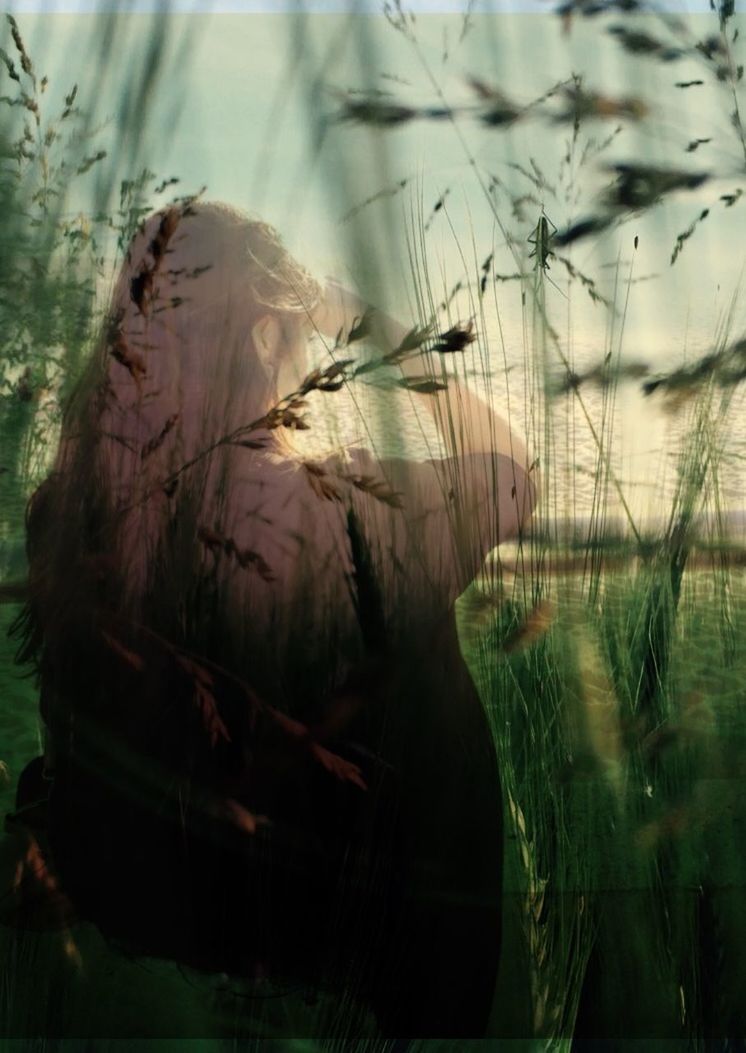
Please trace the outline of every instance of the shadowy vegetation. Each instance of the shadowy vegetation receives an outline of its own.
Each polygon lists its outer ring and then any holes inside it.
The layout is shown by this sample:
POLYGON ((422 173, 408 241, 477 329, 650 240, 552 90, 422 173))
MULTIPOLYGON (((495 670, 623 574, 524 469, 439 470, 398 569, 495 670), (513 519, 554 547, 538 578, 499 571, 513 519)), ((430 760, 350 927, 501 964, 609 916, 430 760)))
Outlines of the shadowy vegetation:
MULTIPOLYGON (((466 101, 449 104, 406 4, 387 0, 382 9, 392 31, 407 42, 433 93, 427 103, 409 101, 406 90, 332 91, 323 134, 343 136, 353 124, 393 134, 419 121, 450 129, 474 187, 487 204, 504 244, 481 243, 470 228, 453 229, 451 185, 427 208, 415 195, 410 234, 411 278, 420 317, 403 342, 388 354, 363 356, 369 321, 366 316, 328 348, 333 364, 315 369, 267 414, 223 436, 155 485, 171 497, 192 467, 220 446, 258 447, 258 429, 314 429, 308 396, 368 383, 426 397, 448 390, 449 373, 471 363, 490 395, 494 371, 505 369, 499 396, 510 412, 510 368, 496 338, 511 283, 520 283, 526 417, 510 423, 528 432, 543 497, 535 521, 514 552, 500 552, 458 602, 461 643, 488 712, 503 781, 506 823, 506 936, 493 1018, 494 1034, 541 1040, 569 1050, 574 1039, 672 1039, 703 1050, 711 1041, 743 1038, 746 982, 742 778, 746 613, 745 552, 726 535, 721 480, 724 439, 733 393, 746 377, 746 340, 726 326, 703 354, 662 372, 640 352, 624 358, 623 324, 639 277, 588 273, 570 255, 578 244, 609 237, 632 220, 697 192, 691 220, 671 245, 670 266, 696 248, 698 234, 716 210, 742 208, 746 139, 741 114, 743 68, 733 3, 716 4, 713 33, 696 40, 687 21, 636 0, 571 0, 554 11, 565 33, 590 20, 625 56, 674 70, 694 61, 702 75, 669 82, 683 100, 704 87, 722 96, 729 141, 714 133, 681 140, 681 156, 665 167, 636 156, 605 159, 624 144, 623 128, 651 122, 656 100, 608 93, 574 72, 527 102, 510 86, 465 74, 466 101), (658 528, 636 521, 610 447, 621 384, 631 384, 687 421, 672 502, 658 528), (596 455, 588 521, 579 523, 552 470, 576 436, 558 432, 558 407, 569 404, 596 455), (535 156, 505 163, 497 174, 471 152, 474 135, 493 138, 530 126, 563 144, 563 161, 556 172, 545 172, 535 156), (595 360, 577 365, 560 295, 588 300, 609 318, 609 342, 595 360), (428 234, 441 221, 450 223, 464 272, 436 287, 428 234), (572 217, 559 231, 546 225, 549 197, 572 217), (594 198, 578 188, 589 170, 606 183, 594 198), (423 374, 399 378, 396 367, 419 355, 423 374), (613 532, 610 506, 621 513, 624 530, 613 532), (562 514, 573 520, 570 538, 559 534, 562 514)), ((19 533, 21 502, 44 470, 61 403, 78 376, 102 323, 96 283, 112 272, 103 244, 115 239, 120 256, 143 217, 176 180, 160 181, 150 171, 109 180, 120 192, 112 212, 68 218, 63 206, 70 182, 108 163, 71 87, 61 113, 45 114, 45 87, 11 19, 12 52, 3 50, 0 205, 4 219, 0 272, 1 539, 19 533)), ((199 543, 267 579, 272 569, 205 526, 199 543)), ((413 185, 397 179, 360 203, 346 202, 345 224, 375 206, 396 204, 413 185)), ((340 483, 308 459, 304 467, 319 501, 337 501, 340 483)), ((400 496, 374 476, 347 480, 395 509, 400 496)), ((477 17, 469 3, 443 61, 473 35, 477 17)), ((222 734, 205 679, 194 674, 211 736, 222 734)), ((142 457, 154 451, 172 426, 167 420, 142 457)), ((135 295, 147 296, 147 273, 135 295)))
MULTIPOLYGON (((572 366, 570 334, 563 338, 550 303, 550 273, 565 269, 567 297, 582 289, 623 326, 635 278, 611 289, 558 251, 610 233, 675 196, 711 191, 711 201, 676 238, 669 259, 673 267, 716 208, 737 208, 743 193, 745 141, 741 112, 743 67, 736 57, 739 32, 732 3, 713 7, 717 31, 697 40, 686 20, 637 0, 562 4, 555 12, 567 34, 577 21, 593 20, 624 54, 663 66, 698 63, 703 77, 672 82, 673 93, 708 86, 724 99, 730 142, 711 132, 682 142, 680 163, 663 166, 639 158, 603 160, 626 124, 643 125, 654 117, 654 99, 608 95, 574 74, 528 103, 517 100, 512 87, 467 75, 473 101, 449 106, 405 3, 386 4, 389 23, 409 44, 434 92, 432 104, 411 106, 404 92, 341 100, 336 118, 377 127, 449 121, 477 193, 484 195, 516 264, 514 274, 495 271, 495 255, 468 230, 452 230, 461 252, 473 238, 478 261, 439 304, 444 313, 465 302, 482 323, 476 375, 490 375, 499 353, 483 332, 486 306, 500 319, 505 301, 487 297, 505 282, 520 281, 527 337, 525 372, 534 388, 529 430, 543 467, 543 505, 514 559, 502 555, 460 601, 462 640, 491 716, 511 828, 508 886, 520 892, 519 937, 514 930, 496 999, 495 1025, 568 1046, 575 1039, 663 1038, 698 1043, 744 1035, 744 1020, 738 995, 746 979, 738 944, 744 942, 746 918, 730 888, 742 811, 724 811, 740 792, 733 773, 744 724, 737 670, 742 662, 743 550, 724 536, 724 512, 719 490, 722 449, 733 391, 745 379, 743 338, 726 330, 708 351, 662 373, 649 360, 623 358, 621 337, 594 363, 572 366), (636 383, 646 398, 662 397, 667 411, 688 417, 688 434, 679 453, 678 480, 667 522, 655 533, 635 522, 612 464, 611 435, 618 385, 636 383), (598 452, 589 525, 561 543, 554 517, 567 497, 553 495, 552 463, 565 438, 553 428, 559 399, 573 400, 598 452), (536 124, 537 136, 570 136, 559 172, 545 173, 535 159, 507 163, 527 187, 517 191, 473 154, 459 128, 481 126, 484 136, 512 133, 518 125, 536 124), (578 196, 579 174, 590 166, 610 180, 591 206, 578 196), (543 208, 549 197, 570 204, 576 216, 563 229, 550 231, 543 208), (610 492, 617 497, 628 531, 616 539, 605 523, 610 492), (531 996, 516 1016, 516 963, 531 996), (615 127, 603 140, 591 138, 587 130, 610 120, 615 127), (711 163, 690 168, 684 156, 706 150, 711 163), (525 226, 522 237, 508 231, 510 215, 525 226), (600 407, 600 420, 584 400, 586 389, 600 407), (725 727, 740 729, 730 742, 725 727), (725 160, 718 169, 713 145, 725 160)), ((436 214, 447 212, 451 184, 422 223, 422 242, 436 214)), ((430 286, 425 247, 416 256, 417 284, 430 286)), ((384 192, 387 201, 406 189, 403 182, 384 192)), ((419 300, 434 303, 438 296, 428 287, 419 300)))

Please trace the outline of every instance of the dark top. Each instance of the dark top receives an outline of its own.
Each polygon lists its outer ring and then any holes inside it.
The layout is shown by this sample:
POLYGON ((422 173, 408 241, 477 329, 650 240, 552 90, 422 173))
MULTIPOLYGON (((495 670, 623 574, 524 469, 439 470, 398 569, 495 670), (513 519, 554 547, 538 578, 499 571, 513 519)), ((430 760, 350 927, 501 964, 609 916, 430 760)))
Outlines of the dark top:
POLYGON ((63 880, 80 908, 106 931, 145 952, 170 956, 207 968, 249 973, 258 966, 280 976, 336 984, 371 1001, 385 1034, 480 1037, 487 1025, 499 957, 502 848, 502 803, 490 727, 459 650, 453 605, 494 545, 512 535, 533 504, 533 488, 524 470, 506 456, 486 454, 442 461, 377 460, 365 450, 352 448, 347 458, 331 457, 308 468, 267 453, 249 455, 216 531, 202 535, 200 552, 204 611, 220 610, 220 632, 205 635, 199 654, 214 664, 196 667, 165 652, 156 638, 121 636, 104 650, 97 689, 63 708, 72 715, 60 737, 51 812, 51 837, 63 880), (277 712, 310 728, 328 753, 313 752, 277 712), (334 765, 334 756, 360 767, 367 789, 334 765), (246 814, 272 820, 248 833, 246 814))

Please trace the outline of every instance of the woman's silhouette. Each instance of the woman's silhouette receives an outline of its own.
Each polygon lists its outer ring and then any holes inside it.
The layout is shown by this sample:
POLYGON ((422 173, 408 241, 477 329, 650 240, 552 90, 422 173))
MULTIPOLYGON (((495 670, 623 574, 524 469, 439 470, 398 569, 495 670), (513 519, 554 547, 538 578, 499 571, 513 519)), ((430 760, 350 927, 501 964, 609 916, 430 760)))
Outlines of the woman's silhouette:
MULTIPOLYGON (((272 228, 222 205, 192 201, 151 216, 134 238, 115 289, 107 330, 66 412, 55 468, 31 500, 27 517, 30 597, 17 626, 21 660, 37 663, 50 773, 49 839, 60 881, 82 915, 134 949, 210 969, 326 987, 372 1007, 384 1035, 480 1037, 487 1028, 500 948, 502 804, 490 729, 458 647, 453 604, 497 542, 516 534, 535 502, 524 448, 482 402, 460 385, 420 396, 439 422, 451 416, 456 454, 441 461, 379 460, 360 447, 309 462, 287 440, 312 398, 314 412, 342 379, 341 369, 309 372, 304 347, 314 328, 345 341, 363 305, 334 285, 325 293, 287 253, 272 228)), ((405 331, 379 313, 365 316, 370 338, 388 350, 400 345, 405 331)))

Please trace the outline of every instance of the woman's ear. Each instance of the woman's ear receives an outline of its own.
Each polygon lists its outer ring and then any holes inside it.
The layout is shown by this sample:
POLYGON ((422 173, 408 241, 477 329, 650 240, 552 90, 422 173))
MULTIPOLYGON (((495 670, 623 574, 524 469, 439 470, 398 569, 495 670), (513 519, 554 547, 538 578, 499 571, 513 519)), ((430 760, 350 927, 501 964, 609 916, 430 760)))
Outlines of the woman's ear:
POLYGON ((279 363, 279 357, 282 334, 279 321, 273 314, 265 314, 255 324, 252 330, 252 336, 254 347, 268 375, 271 376, 275 374, 279 363))

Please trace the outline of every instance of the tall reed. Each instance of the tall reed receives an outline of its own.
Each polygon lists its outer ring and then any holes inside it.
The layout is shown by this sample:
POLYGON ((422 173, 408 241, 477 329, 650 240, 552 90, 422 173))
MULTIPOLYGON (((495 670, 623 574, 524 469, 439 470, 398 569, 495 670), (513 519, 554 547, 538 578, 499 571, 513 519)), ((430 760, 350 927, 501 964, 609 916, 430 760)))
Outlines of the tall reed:
MULTIPOLYGON (((393 31, 408 42, 433 95, 429 103, 371 93, 344 99, 339 118, 384 129, 422 122, 450 126, 474 193, 483 196, 515 261, 515 274, 496 273, 489 241, 478 243, 471 229, 455 229, 449 215, 451 185, 430 210, 419 207, 411 263, 421 317, 430 318, 439 306, 429 271, 428 231, 436 215, 448 220, 463 273, 445 277, 443 307, 481 320, 477 370, 490 391, 504 350, 485 331, 485 302, 514 279, 523 287, 525 429, 541 461, 543 500, 532 531, 515 554, 501 556, 461 603, 463 640, 490 715, 501 765, 514 875, 520 875, 523 927, 531 999, 524 1025, 535 1036, 568 1043, 580 1008, 577 1037, 602 1036, 713 1037, 734 1027, 739 1013, 732 999, 719 1018, 703 999, 714 954, 725 983, 723 928, 714 905, 719 874, 708 872, 702 844, 715 835, 708 809, 708 772, 721 770, 723 745, 711 715, 729 704, 709 691, 693 703, 687 647, 710 637, 714 663, 723 674, 739 660, 735 589, 743 583, 722 549, 710 565, 700 527, 705 509, 715 535, 724 525, 719 480, 729 396, 742 377, 742 342, 728 319, 709 352, 689 366, 654 375, 655 365, 626 356, 625 321, 637 278, 617 265, 612 289, 582 271, 566 254, 580 240, 603 237, 674 194, 712 185, 712 207, 734 208, 742 188, 717 197, 717 183, 744 174, 725 143, 722 168, 659 167, 638 158, 608 163, 611 183, 597 202, 586 202, 577 190, 583 167, 603 160, 620 132, 582 142, 588 121, 645 123, 653 108, 650 99, 607 95, 574 74, 529 104, 518 103, 507 86, 470 75, 473 102, 450 104, 419 34, 425 32, 400 3, 391 3, 386 12, 393 31), (614 449, 618 385, 631 382, 691 415, 667 522, 655 533, 640 521, 627 500, 614 449), (542 135, 568 133, 564 166, 549 179, 533 159, 513 166, 527 185, 525 193, 512 192, 477 159, 463 128, 477 119, 486 137, 544 117, 542 135), (573 443, 583 429, 596 449, 588 526, 581 534, 576 522, 570 550, 558 527, 565 511, 556 478, 563 461, 571 471, 573 443), (571 331, 562 332, 560 291, 569 298, 583 291, 608 311, 607 344, 595 364, 576 366, 571 331), (539 246, 542 207, 547 196, 572 202, 574 218, 539 246), (523 220, 531 206, 535 266, 507 227, 509 211, 523 220), (649 994, 631 1010, 625 997, 624 971, 644 976, 649 994), (572 405, 564 433, 557 433, 559 395, 572 405), (627 525, 621 542, 613 535, 612 507, 627 525), (713 597, 695 614, 693 595, 713 597), (614 1010, 615 997, 629 1015, 614 1010)), ((627 55, 646 55, 651 63, 695 62, 731 108, 730 133, 738 152, 744 144, 739 105, 743 69, 733 55, 739 40, 731 4, 717 8, 713 33, 699 40, 683 18, 656 15, 643 4, 568 5, 557 11, 567 28, 592 16, 627 55)), ((674 267, 711 212, 702 209, 671 246, 674 267)), ((506 967, 494 1021, 509 1010, 515 971, 506 967)), ((506 371, 502 406, 518 402, 506 371)), ((682 94, 705 82, 680 80, 673 89, 682 94)), ((494 304, 500 334, 504 295, 494 304)), ((711 140, 699 139, 688 144, 691 154, 711 140)), ((730 940, 730 963, 738 969, 730 940)))
MULTIPOLYGON (((691 60, 726 101, 728 128, 721 169, 682 162, 664 168, 633 155, 610 161, 623 125, 645 126, 654 100, 612 94, 572 72, 525 104, 508 84, 468 75, 468 101, 451 104, 405 3, 385 4, 391 31, 407 42, 432 94, 428 101, 356 91, 337 97, 339 124, 320 120, 320 95, 297 21, 299 55, 309 63, 309 98, 318 142, 358 122, 388 135, 420 122, 451 130, 455 149, 494 219, 494 237, 458 223, 453 186, 427 204, 417 190, 408 210, 410 283, 419 326, 437 322, 440 335, 473 319, 476 341, 448 365, 473 371, 532 444, 543 494, 533 526, 514 552, 500 552, 458 604, 462 647, 478 682, 500 762, 506 816, 506 946, 493 1017, 495 1035, 512 1028, 550 1048, 568 1048, 574 1036, 705 1041, 743 1035, 744 859, 740 847, 744 658, 740 641, 746 628, 742 555, 724 539, 721 482, 731 396, 746 375, 744 343, 731 316, 697 360, 663 372, 627 352, 624 320, 638 288, 636 270, 617 261, 610 281, 579 264, 573 248, 609 237, 674 194, 713 192, 708 209, 692 206, 692 220, 671 245, 671 267, 694 250, 710 210, 739 208, 745 139, 740 108, 742 73, 733 5, 718 5, 711 34, 696 40, 684 19, 657 15, 639 3, 563 4, 556 13, 568 29, 592 19, 626 56, 645 56, 663 69, 691 60), (643 525, 631 507, 615 451, 619 391, 630 382, 688 421, 671 504, 662 528, 643 525), (558 171, 546 174, 531 157, 512 162, 512 182, 482 166, 464 129, 469 121, 491 138, 536 122, 537 133, 567 145, 558 171), (588 298, 608 317, 606 342, 592 362, 574 345, 570 306, 588 298), (581 434, 593 449, 588 520, 578 524, 578 478, 572 459, 581 434), (523 359, 517 372, 504 332, 510 296, 520 311, 523 359), (449 226, 452 255, 434 279, 438 224, 449 226), (595 165, 609 180, 600 198, 587 200, 582 179, 595 165), (566 210, 568 223, 545 240, 539 230, 543 211, 566 210), (504 241, 512 274, 495 269, 504 241), (614 533, 613 514, 624 522, 622 537, 614 533)), ((3 329, 9 350, 3 362, 5 434, 17 458, 2 480, 6 535, 19 527, 19 501, 42 469, 49 434, 35 397, 59 375, 63 390, 78 375, 95 327, 94 279, 101 255, 95 223, 67 219, 58 201, 66 178, 53 156, 65 125, 79 118, 72 84, 64 112, 48 122, 43 115, 44 88, 13 22, 3 60, 12 91, 7 113, 24 118, 0 129, 11 163, 0 182, 9 248, 0 255, 3 329)), ((154 177, 134 164, 109 176, 113 223, 122 249, 156 192, 154 177)), ((288 393, 272 422, 290 428, 310 390, 365 380, 343 363, 349 349, 333 346, 334 365, 318 371, 308 390, 288 393)), ((455 36, 466 47, 477 20, 469 4, 455 36)), ((394 209, 409 188, 385 180, 381 192, 394 209)), ((333 499, 334 484, 308 468, 320 500, 333 499)), ((350 214, 381 202, 358 202, 339 172, 350 214)), ((357 263, 368 251, 350 227, 349 259, 357 263)), ((105 163, 93 145, 74 171, 105 163)), ((682 99, 698 89, 699 77, 672 86, 682 99)), ((205 543, 238 560, 225 538, 206 537, 205 543)), ((252 421, 225 441, 251 441, 252 421)), ((689 144, 698 162, 708 142, 703 136, 689 144)), ((141 116, 135 105, 122 118, 132 129, 141 116)), ((4 980, 3 997, 11 1002, 13 975, 4 980)), ((372 43, 365 74, 377 74, 372 43)), ((370 268, 385 270, 389 260, 371 259, 370 268)), ((434 381, 448 384, 446 365, 434 381)), ((147 99, 147 75, 137 98, 147 99)))

